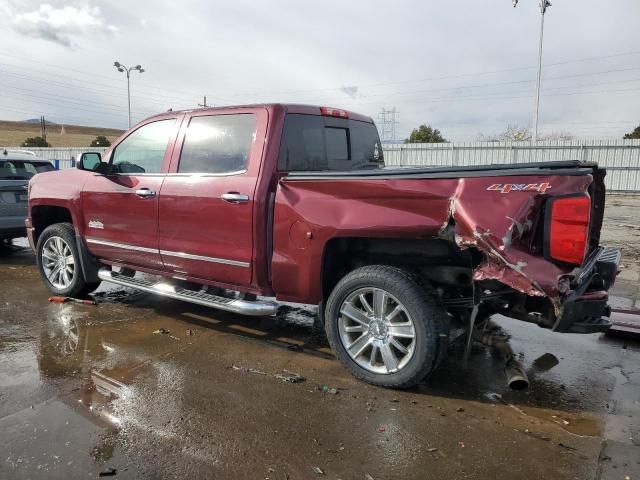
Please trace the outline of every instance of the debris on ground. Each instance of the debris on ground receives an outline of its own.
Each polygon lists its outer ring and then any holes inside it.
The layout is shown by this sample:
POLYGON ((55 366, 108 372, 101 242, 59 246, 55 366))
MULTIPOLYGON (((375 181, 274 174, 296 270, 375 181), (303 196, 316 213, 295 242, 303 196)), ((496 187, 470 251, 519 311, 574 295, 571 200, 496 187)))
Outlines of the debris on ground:
POLYGON ((369 473, 365 473, 365 480, 375 480, 369 473))
POLYGON ((232 369, 243 372, 244 373, 249 373, 263 375, 267 375, 266 372, 265 372, 249 367, 238 366, 234 364, 234 365, 231 366, 232 369))
POLYGON ((515 430, 530 436, 537 439, 545 441, 550 441, 551 439, 550 437, 534 432, 533 432, 528 429, 523 430, 513 429, 515 430))
POLYGON ((339 453, 340 451, 344 451, 345 448, 343 443, 340 443, 340 445, 338 449, 328 449, 327 451, 330 453, 339 453))
POLYGON ((554 422, 562 425, 569 425, 570 423, 570 422, 558 416, 554 415, 552 415, 552 418, 554 422))
POLYGON ((281 373, 274 374, 274 377, 279 379, 284 382, 295 383, 303 383, 306 379, 302 376, 300 374, 283 369, 281 373))
POLYGON ((435 448, 428 448, 427 451, 428 453, 432 453, 437 451, 439 449, 435 448))
POLYGON ((48 298, 48 302, 57 303, 66 303, 68 302, 94 306, 98 303, 94 300, 77 299, 70 297, 52 296, 48 298))
POLYGON ((319 385, 318 384, 317 389, 323 393, 327 393, 330 394, 335 395, 339 393, 339 391, 337 387, 330 387, 329 385, 323 384, 324 385, 319 385))
POLYGON ((382 433, 386 432, 386 428, 383 426, 382 426, 378 428, 378 432, 381 433, 382 433))
POLYGON ((117 475, 117 469, 110 467, 104 470, 99 473, 99 477, 102 477, 113 476, 117 475))
POLYGON ((191 329, 187 329, 186 331, 186 335, 189 336, 190 336, 194 335, 194 331, 191 329))
POLYGON ((532 365, 533 369, 539 372, 545 372, 550 370, 559 364, 558 358, 554 355, 550 353, 545 353, 533 361, 532 365))
POLYGON ((456 412, 463 412, 466 410, 462 407, 458 407, 456 410, 456 412))
POLYGON ((173 335, 171 335, 169 330, 164 328, 160 328, 152 332, 155 334, 159 334, 166 335, 175 340, 180 340, 179 338, 173 335))
POLYGON ((463 441, 459 441, 458 444, 459 447, 464 448, 465 448, 465 445, 463 441))
POLYGON ((300 345, 296 344, 292 344, 287 347, 288 350, 301 352, 302 350, 303 352, 303 347, 300 345))
POLYGON ((324 475, 325 473, 320 467, 316 466, 314 466, 313 469, 314 472, 319 475, 324 475))
POLYGON ((558 446, 567 450, 574 451, 578 450, 574 447, 567 445, 563 443, 558 443, 558 446))
POLYGON ((399 403, 399 400, 397 398, 393 398, 389 401, 392 403, 399 403))
MULTIPOLYGON (((607 333, 610 335, 615 333, 629 336, 630 335, 640 335, 640 310, 628 310, 614 309, 610 317, 610 321, 612 325, 610 329, 607 333)), ((627 349, 627 346, 623 344, 623 349, 627 349)))

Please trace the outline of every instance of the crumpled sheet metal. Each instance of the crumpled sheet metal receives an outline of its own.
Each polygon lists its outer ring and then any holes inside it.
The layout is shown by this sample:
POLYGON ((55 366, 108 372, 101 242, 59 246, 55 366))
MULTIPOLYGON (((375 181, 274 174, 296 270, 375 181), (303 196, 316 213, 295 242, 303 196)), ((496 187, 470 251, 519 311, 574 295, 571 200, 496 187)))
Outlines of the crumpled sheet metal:
MULTIPOLYGON (((474 247, 485 254, 485 260, 474 269, 473 276, 475 280, 497 280, 521 292, 533 296, 548 297, 558 310, 560 293, 558 282, 561 277, 570 273, 571 269, 553 264, 538 254, 532 254, 529 247, 545 200, 552 192, 543 194, 515 191, 504 194, 477 189, 477 179, 460 178, 455 194, 450 198, 449 217, 445 223, 443 230, 452 224, 455 241, 460 248, 474 247)), ((541 178, 553 185, 553 194, 585 192, 591 182, 591 176, 546 176, 541 178)), ((537 181, 531 177, 523 177, 521 183, 537 181)), ((511 177, 510 182, 519 183, 518 177, 511 177)))

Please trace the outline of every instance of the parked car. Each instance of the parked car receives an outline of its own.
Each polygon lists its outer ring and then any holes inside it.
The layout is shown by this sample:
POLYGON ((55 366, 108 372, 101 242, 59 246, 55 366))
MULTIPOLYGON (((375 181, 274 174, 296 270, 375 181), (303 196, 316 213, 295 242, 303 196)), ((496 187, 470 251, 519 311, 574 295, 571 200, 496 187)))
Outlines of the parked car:
POLYGON ((438 168, 385 168, 383 152, 373 119, 335 108, 273 104, 170 112, 151 117, 129 130, 102 156, 94 152, 81 155, 77 169, 41 174, 31 180, 28 232, 44 282, 56 295, 77 296, 93 291, 102 280, 245 315, 273 315, 279 300, 319 305, 320 317, 336 356, 354 376, 379 386, 404 387, 413 386, 431 373, 447 353, 451 325, 466 326, 469 333, 496 312, 559 332, 590 333, 609 329, 608 290, 615 280, 620 251, 598 245, 605 204, 604 170, 595 164, 576 161, 438 168), (160 281, 133 273, 144 272, 162 276, 160 281))
POLYGON ((29 180, 37 173, 55 170, 49 162, 39 159, 31 152, 2 149, 0 153, 0 240, 5 241, 26 236, 25 219, 27 215, 27 188, 29 180))

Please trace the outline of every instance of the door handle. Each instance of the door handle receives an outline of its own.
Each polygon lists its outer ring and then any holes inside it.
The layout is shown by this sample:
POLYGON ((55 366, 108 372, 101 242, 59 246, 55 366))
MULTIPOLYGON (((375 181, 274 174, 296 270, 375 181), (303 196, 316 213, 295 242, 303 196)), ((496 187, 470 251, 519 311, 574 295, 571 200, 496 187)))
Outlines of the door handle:
POLYGON ((244 194, 242 194, 235 192, 229 192, 224 194, 220 197, 225 201, 231 203, 244 203, 249 201, 249 196, 244 194))
POLYGON ((136 189, 135 193, 138 197, 145 198, 151 198, 156 196, 156 192, 147 188, 142 188, 137 190, 136 189))

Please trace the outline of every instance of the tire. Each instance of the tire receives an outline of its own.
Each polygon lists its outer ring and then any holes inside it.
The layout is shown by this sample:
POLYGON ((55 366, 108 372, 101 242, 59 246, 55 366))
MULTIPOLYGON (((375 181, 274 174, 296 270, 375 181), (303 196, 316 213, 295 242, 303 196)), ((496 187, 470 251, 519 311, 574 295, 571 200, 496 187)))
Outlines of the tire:
POLYGON ((51 225, 45 229, 39 237, 36 248, 36 256, 38 269, 45 283, 51 292, 58 296, 82 297, 92 292, 99 286, 101 282, 86 282, 81 267, 80 256, 77 248, 74 227, 69 223, 59 223, 51 225), (60 261, 60 257, 64 257, 64 262, 60 261), (56 269, 60 274, 55 274, 56 269))
POLYGON ((330 344, 337 358, 353 376, 374 385, 400 389, 413 387, 430 375, 444 357, 448 343, 449 318, 444 308, 428 286, 422 286, 407 272, 396 267, 375 265, 362 267, 351 272, 341 279, 331 293, 326 305, 325 320, 325 330, 330 344))

